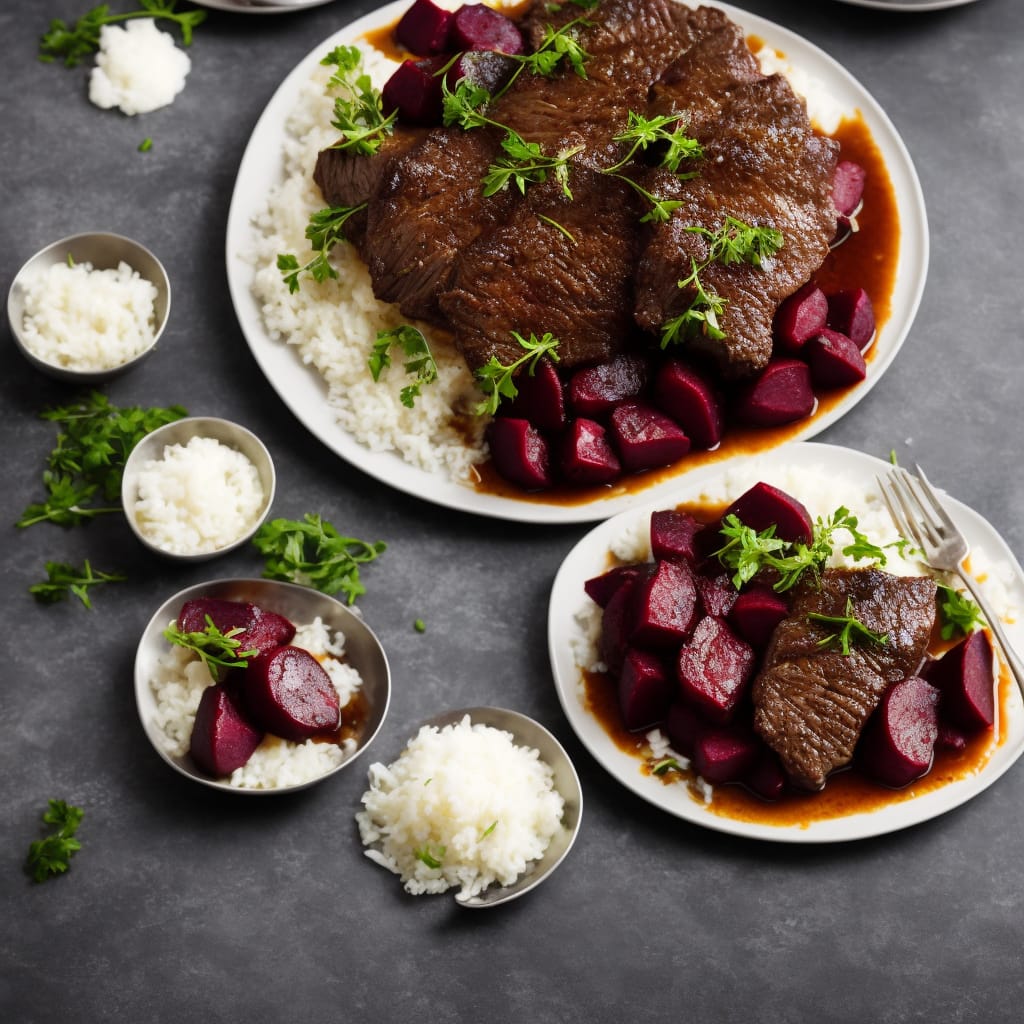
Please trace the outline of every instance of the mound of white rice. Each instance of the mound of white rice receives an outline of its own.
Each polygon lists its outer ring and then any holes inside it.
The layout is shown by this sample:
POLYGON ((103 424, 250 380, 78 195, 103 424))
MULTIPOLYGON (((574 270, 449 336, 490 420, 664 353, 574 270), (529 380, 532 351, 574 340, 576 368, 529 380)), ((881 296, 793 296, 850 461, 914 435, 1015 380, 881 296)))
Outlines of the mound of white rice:
POLYGON ((184 444, 165 445, 161 458, 148 460, 142 465, 138 477, 138 495, 133 508, 139 530, 154 545, 167 552, 180 555, 192 555, 217 551, 244 537, 255 525, 263 509, 265 494, 256 467, 243 453, 212 438, 196 436, 184 444))
POLYGON ((61 262, 25 275, 24 283, 24 311, 22 337, 26 348, 39 359, 53 366, 87 372, 111 370, 123 365, 140 355, 154 343, 156 287, 125 262, 120 262, 116 269, 96 269, 88 262, 71 265, 61 262))
POLYGON ((459 885, 461 896, 473 896, 492 884, 510 885, 540 858, 560 828, 564 801, 553 785, 553 772, 535 749, 516 745, 510 733, 470 721, 468 715, 459 722, 442 728, 423 726, 395 763, 388 766, 375 762, 369 769, 370 788, 361 799, 366 809, 355 815, 367 857, 401 877, 406 890, 412 894, 439 893, 459 885))
POLYGON ((102 109, 117 107, 127 115, 145 113, 170 104, 183 89, 191 64, 189 56, 176 47, 173 36, 156 28, 155 19, 130 20, 123 26, 107 25, 101 26, 96 65, 90 75, 89 100, 102 109))
MULTIPOLYGON (((178 645, 171 645, 160 658, 150 685, 156 704, 153 721, 159 732, 163 748, 170 757, 183 757, 188 751, 196 712, 203 692, 212 682, 208 669, 194 653, 178 645)), ((353 738, 345 739, 341 745, 311 741, 297 743, 267 734, 247 763, 223 780, 234 787, 249 789, 271 789, 305 784, 322 776, 351 756, 359 746, 353 738)), ((318 616, 313 622, 299 626, 292 644, 307 650, 320 661, 338 692, 340 705, 344 708, 361 685, 361 677, 354 667, 340 660, 344 653, 344 634, 340 631, 331 631, 318 616)))

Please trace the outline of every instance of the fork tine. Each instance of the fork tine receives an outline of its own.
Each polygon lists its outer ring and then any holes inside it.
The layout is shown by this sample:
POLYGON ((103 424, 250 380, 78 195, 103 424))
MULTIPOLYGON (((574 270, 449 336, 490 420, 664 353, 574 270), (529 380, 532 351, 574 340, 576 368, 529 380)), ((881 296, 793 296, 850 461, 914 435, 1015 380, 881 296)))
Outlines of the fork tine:
POLYGON ((896 527, 898 532, 908 539, 912 539, 918 547, 923 547, 923 539, 913 519, 909 514, 897 488, 897 479, 895 470, 884 479, 880 476, 876 477, 882 496, 896 527))
POLYGON ((936 517, 944 528, 952 531, 957 529, 951 518, 927 479, 920 465, 915 464, 918 476, 918 481, 921 491, 926 497, 936 517))
POLYGON ((938 545, 942 540, 943 524, 933 510, 933 504, 928 495, 923 492, 917 479, 907 470, 899 468, 896 489, 908 517, 915 525, 924 544, 938 545))

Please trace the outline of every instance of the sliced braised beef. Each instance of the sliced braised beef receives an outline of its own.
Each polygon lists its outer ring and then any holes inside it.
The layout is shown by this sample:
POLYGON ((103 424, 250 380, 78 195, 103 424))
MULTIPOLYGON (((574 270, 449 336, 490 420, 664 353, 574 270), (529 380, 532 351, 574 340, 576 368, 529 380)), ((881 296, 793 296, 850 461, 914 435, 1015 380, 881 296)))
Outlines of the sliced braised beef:
POLYGON ((778 304, 805 283, 823 262, 835 231, 836 218, 830 188, 839 145, 813 131, 804 104, 780 75, 762 77, 738 27, 728 26, 701 38, 669 68, 655 87, 653 109, 659 112, 687 111, 691 133, 705 149, 697 177, 682 183, 665 169, 651 169, 642 180, 652 194, 682 202, 668 223, 652 227, 637 272, 636 318, 642 327, 654 331, 690 307, 697 294, 695 287, 679 288, 678 283, 709 258, 709 241, 691 228, 720 229, 727 215, 752 225, 771 227, 782 232, 783 245, 776 255, 762 265, 713 263, 700 273, 701 284, 727 300, 719 323, 726 337, 718 340, 700 333, 689 344, 712 355, 725 377, 746 377, 766 366, 772 353, 772 320, 778 304))
POLYGON ((795 595, 789 615, 777 626, 752 690, 755 729, 780 758, 793 784, 809 790, 820 790, 830 772, 849 763, 861 731, 889 686, 917 672, 924 657, 936 615, 936 585, 930 577, 897 577, 877 569, 835 570, 824 572, 819 590, 808 586, 795 595), (845 656, 837 645, 821 643, 839 628, 808 619, 810 612, 836 617, 846 615, 847 598, 851 599, 853 616, 870 630, 887 636, 886 643, 854 642, 845 656))

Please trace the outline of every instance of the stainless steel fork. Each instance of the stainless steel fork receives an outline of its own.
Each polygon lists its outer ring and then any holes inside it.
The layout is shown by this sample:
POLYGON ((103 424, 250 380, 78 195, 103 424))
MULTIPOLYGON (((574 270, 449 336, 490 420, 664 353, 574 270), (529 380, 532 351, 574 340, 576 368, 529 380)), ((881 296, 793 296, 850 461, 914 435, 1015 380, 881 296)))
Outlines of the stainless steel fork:
POLYGON ((1009 642, 998 616, 980 587, 962 564, 970 551, 968 543, 944 507, 919 466, 916 477, 901 467, 896 467, 885 477, 877 477, 880 490, 898 531, 920 549, 927 564, 936 569, 957 574, 969 590, 991 629, 1019 688, 1024 696, 1024 665, 1009 642))

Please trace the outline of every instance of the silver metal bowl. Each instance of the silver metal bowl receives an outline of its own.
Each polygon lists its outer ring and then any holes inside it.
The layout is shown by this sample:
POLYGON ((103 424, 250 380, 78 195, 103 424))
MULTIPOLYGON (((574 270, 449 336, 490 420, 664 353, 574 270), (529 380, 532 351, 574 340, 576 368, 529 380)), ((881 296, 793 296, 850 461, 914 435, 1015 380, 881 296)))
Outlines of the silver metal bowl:
POLYGON ((8 292, 7 311, 12 334, 20 351, 29 362, 43 373, 60 380, 87 384, 101 382, 123 373, 137 365, 154 350, 166 326, 171 304, 171 288, 165 267, 146 247, 124 236, 103 232, 89 232, 66 237, 46 246, 27 261, 15 277, 8 292), (97 370, 81 370, 46 362, 29 349, 24 338, 26 282, 36 272, 68 260, 69 256, 78 264, 89 263, 96 270, 115 269, 123 261, 156 287, 154 335, 152 345, 130 360, 111 369, 97 370))
POLYGON ((194 585, 172 596, 157 609, 142 634, 135 658, 135 691, 137 708, 144 731, 159 756, 178 773, 202 785, 227 792, 250 796, 275 795, 307 788, 348 767, 372 742, 383 724, 390 703, 391 681, 388 660, 379 639, 359 616, 338 600, 315 590, 289 583, 259 579, 221 579, 194 585), (252 602, 263 608, 283 615, 297 625, 312 622, 318 615, 329 629, 342 631, 345 637, 345 660, 360 673, 368 709, 357 739, 357 748, 346 760, 314 779, 294 785, 263 789, 244 788, 230 785, 227 780, 214 778, 199 770, 188 753, 177 755, 169 751, 167 738, 160 727, 157 701, 152 686, 160 657, 171 648, 162 631, 176 619, 184 602, 201 597, 252 602))
POLYGON ((228 420, 212 417, 187 417, 162 426, 145 436, 130 453, 123 470, 121 500, 130 527, 142 544, 151 550, 167 558, 188 562, 204 561, 231 551, 250 540, 270 511, 276 488, 276 474, 271 456, 259 438, 245 427, 228 420), (160 547, 144 533, 139 523, 136 505, 139 498, 139 480, 141 471, 147 462, 161 459, 166 445, 185 445, 194 437, 212 438, 246 456, 256 467, 264 494, 261 510, 251 528, 228 544, 214 550, 196 553, 175 553, 160 547))

